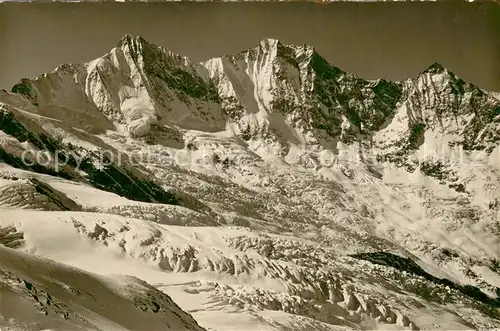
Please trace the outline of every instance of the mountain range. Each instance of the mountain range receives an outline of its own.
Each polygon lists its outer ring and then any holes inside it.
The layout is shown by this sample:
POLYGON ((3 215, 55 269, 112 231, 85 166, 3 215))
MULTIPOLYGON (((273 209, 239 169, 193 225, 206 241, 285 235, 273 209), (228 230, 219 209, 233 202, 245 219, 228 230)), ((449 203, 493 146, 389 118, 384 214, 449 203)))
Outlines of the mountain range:
POLYGON ((0 244, 2 297, 0 326, 10 330, 81 330, 129 330, 147 329, 225 330, 480 329, 500 327, 500 94, 483 90, 436 63, 406 81, 366 80, 329 64, 311 45, 288 45, 274 39, 264 39, 254 47, 199 63, 136 36, 126 35, 107 54, 83 64, 66 64, 36 78, 20 80, 10 91, 0 90, 0 244), (22 302, 21 309, 12 309, 14 302, 22 302))

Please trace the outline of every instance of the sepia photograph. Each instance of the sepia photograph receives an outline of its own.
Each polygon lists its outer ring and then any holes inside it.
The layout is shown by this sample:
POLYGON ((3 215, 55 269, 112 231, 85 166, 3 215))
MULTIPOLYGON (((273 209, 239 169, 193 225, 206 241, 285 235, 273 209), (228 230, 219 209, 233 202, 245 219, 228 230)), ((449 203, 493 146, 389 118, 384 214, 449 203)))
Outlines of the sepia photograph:
POLYGON ((201 331, 482 330, 500 330, 500 2, 494 1, 8 1, 0 1, 0 331, 127 331, 194 330, 201 331))

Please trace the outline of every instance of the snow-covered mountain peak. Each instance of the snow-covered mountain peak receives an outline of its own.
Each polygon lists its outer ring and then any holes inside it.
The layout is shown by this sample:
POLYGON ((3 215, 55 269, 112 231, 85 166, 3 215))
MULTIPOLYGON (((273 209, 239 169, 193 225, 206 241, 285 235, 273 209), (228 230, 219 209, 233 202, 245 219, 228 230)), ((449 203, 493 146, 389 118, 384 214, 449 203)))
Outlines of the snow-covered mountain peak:
POLYGON ((257 46, 246 49, 241 51, 236 54, 223 55, 222 58, 231 59, 238 59, 246 56, 252 59, 260 55, 265 58, 272 58, 271 63, 275 64, 280 60, 298 67, 301 62, 304 65, 308 64, 311 60, 312 56, 315 51, 314 47, 306 44, 300 46, 300 45, 287 44, 278 39, 272 38, 264 38, 258 42, 257 46))
POLYGON ((470 83, 466 82, 456 74, 449 70, 439 63, 434 63, 423 71, 416 77, 409 80, 417 83, 417 84, 422 89, 432 90, 439 89, 443 89, 443 92, 458 95, 464 95, 465 93, 475 91, 480 92, 479 88, 470 83))
MULTIPOLYGON (((191 62, 188 57, 179 54, 171 50, 169 50, 148 41, 139 35, 135 36, 130 34, 125 34, 118 43, 116 48, 120 49, 130 55, 134 60, 142 57, 142 61, 148 62, 163 61, 163 57, 169 59, 168 63, 172 65, 183 65, 187 66, 191 62)), ((148 64, 142 63, 143 67, 148 64)))
POLYGON ((283 44, 277 39, 273 38, 264 38, 259 42, 259 46, 263 48, 264 49, 276 49, 278 46, 283 44))
POLYGON ((427 73, 440 74, 446 72, 447 70, 443 65, 437 62, 436 62, 432 64, 422 72, 427 73))
POLYGON ((135 36, 131 34, 127 33, 118 41, 117 46, 119 48, 130 48, 138 50, 141 48, 143 43, 146 43, 146 40, 140 36, 135 36))
POLYGON ((259 48, 265 51, 275 51, 277 56, 285 56, 290 55, 289 53, 290 51, 297 52, 305 52, 311 55, 315 51, 314 47, 309 45, 305 44, 301 46, 299 45, 289 44, 285 43, 278 39, 272 38, 263 38, 259 43, 258 49, 259 48))
POLYGON ((133 46, 131 45, 138 44, 142 44, 147 42, 142 36, 138 35, 133 35, 129 33, 127 33, 118 41, 117 46, 118 48, 133 46))

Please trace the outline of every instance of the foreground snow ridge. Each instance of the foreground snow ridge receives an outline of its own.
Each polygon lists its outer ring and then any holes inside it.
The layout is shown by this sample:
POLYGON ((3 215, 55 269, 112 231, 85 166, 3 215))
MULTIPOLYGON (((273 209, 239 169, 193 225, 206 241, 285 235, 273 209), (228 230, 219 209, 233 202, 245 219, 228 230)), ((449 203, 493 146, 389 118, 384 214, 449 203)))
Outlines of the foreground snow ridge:
POLYGON ((407 81, 365 80, 331 65, 310 45, 287 45, 275 39, 265 39, 249 49, 197 63, 136 36, 126 35, 105 55, 85 63, 63 65, 35 79, 23 79, 8 92, 0 91, 0 330, 414 330, 487 329, 500 328, 500 101, 497 93, 482 90, 436 63, 407 81))

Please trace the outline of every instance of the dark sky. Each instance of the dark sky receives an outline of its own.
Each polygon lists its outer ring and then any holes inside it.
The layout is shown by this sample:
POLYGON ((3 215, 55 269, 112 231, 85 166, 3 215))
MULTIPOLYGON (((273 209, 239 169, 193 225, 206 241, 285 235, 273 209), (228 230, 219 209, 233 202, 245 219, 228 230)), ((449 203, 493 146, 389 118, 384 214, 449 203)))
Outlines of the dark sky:
POLYGON ((439 62, 466 80, 486 89, 500 91, 500 5, 493 3, 441 2, 437 3, 352 3, 319 4, 295 3, 61 3, 5 3, 0 6, 0 88, 8 89, 22 77, 32 77, 54 69, 58 64, 86 61, 102 55, 112 48, 125 33, 139 34, 151 41, 196 60, 202 60, 252 47, 265 37, 279 38, 285 43, 312 44, 331 64, 369 79, 384 78, 399 80, 414 76, 434 62, 439 62))

